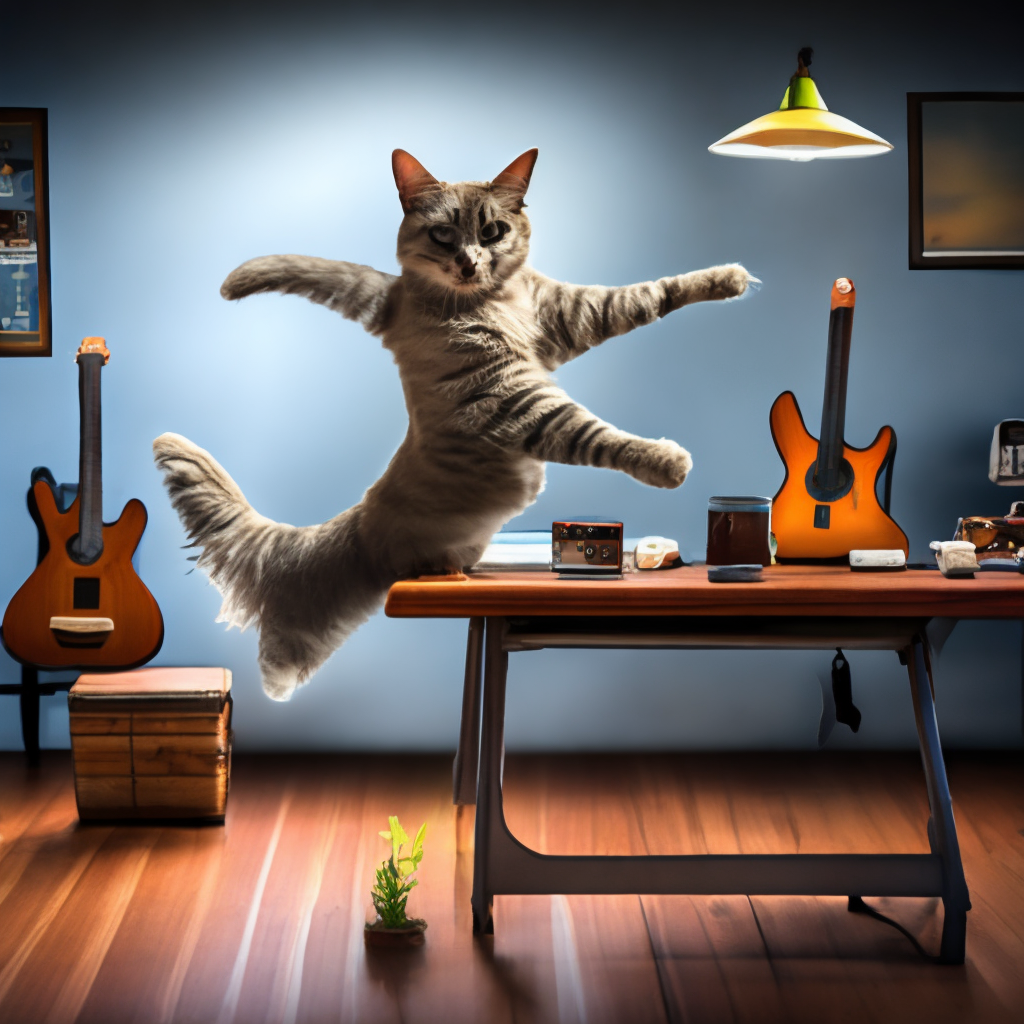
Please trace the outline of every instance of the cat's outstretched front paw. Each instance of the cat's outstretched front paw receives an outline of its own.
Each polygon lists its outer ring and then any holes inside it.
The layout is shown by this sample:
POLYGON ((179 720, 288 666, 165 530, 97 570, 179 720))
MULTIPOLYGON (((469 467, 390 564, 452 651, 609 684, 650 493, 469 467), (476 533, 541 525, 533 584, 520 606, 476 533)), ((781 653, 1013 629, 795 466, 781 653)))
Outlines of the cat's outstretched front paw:
POLYGON ((653 486, 665 488, 675 488, 681 485, 692 468, 692 459, 689 453, 675 442, 668 439, 647 442, 640 457, 629 471, 640 482, 653 486))
POLYGON ((761 285, 760 280, 754 277, 742 266, 738 264, 729 264, 712 268, 709 272, 711 279, 711 298, 716 299, 725 299, 736 298, 744 294, 750 286, 761 285))

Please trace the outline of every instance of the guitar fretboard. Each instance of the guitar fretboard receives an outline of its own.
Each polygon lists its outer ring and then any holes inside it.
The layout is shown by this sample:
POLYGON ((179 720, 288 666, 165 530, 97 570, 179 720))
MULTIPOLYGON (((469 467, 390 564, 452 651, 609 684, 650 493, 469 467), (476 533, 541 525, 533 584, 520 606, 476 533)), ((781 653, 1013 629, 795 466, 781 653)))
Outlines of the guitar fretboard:
POLYGON ((829 324, 825 386, 815 476, 816 485, 824 492, 836 490, 842 486, 841 472, 843 455, 848 370, 852 333, 855 294, 852 283, 845 279, 839 279, 834 287, 829 324), (839 281, 849 286, 843 293, 839 289, 839 281))
POLYGON ((103 551, 102 526, 102 467, 100 374, 105 361, 101 353, 83 353, 78 356, 79 373, 80 421, 79 529, 79 533, 72 545, 72 557, 83 563, 90 563, 96 560, 103 551))

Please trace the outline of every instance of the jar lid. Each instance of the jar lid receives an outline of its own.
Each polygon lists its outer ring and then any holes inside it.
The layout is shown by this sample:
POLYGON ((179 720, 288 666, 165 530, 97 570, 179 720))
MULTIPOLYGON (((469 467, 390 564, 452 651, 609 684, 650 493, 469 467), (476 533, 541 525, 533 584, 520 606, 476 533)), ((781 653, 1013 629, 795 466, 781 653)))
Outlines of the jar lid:
POLYGON ((711 496, 708 502, 708 510, 720 512, 770 512, 773 499, 763 496, 711 496))

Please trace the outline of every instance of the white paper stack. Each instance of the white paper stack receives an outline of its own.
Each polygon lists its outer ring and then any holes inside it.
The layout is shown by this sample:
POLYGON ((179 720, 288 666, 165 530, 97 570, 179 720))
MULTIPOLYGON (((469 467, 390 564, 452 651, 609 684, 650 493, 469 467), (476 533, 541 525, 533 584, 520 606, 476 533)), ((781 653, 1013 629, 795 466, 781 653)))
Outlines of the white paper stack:
POLYGON ((518 571, 551 571, 552 542, 550 529, 536 531, 512 531, 499 533, 495 535, 477 563, 470 571, 475 572, 518 571))

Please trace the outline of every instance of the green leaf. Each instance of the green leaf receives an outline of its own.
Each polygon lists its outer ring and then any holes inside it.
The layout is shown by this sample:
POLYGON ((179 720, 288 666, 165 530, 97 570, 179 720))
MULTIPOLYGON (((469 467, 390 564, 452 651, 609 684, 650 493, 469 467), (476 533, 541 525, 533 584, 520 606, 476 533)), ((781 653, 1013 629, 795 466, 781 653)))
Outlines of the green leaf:
POLYGON ((422 858, 423 852, 423 845, 427 826, 425 821, 421 826, 414 841, 411 856, 416 860, 417 865, 422 858))
POLYGON ((409 842, 409 838, 400 824, 397 816, 389 816, 389 824, 391 832, 391 840, 400 844, 404 844, 409 842))
POLYGON ((390 831, 381 831, 377 834, 389 843, 392 839, 392 835, 390 831))
POLYGON ((389 816, 389 824, 391 833, 392 851, 392 860, 396 862, 399 858, 402 844, 409 843, 408 837, 398 820, 397 816, 389 816))

